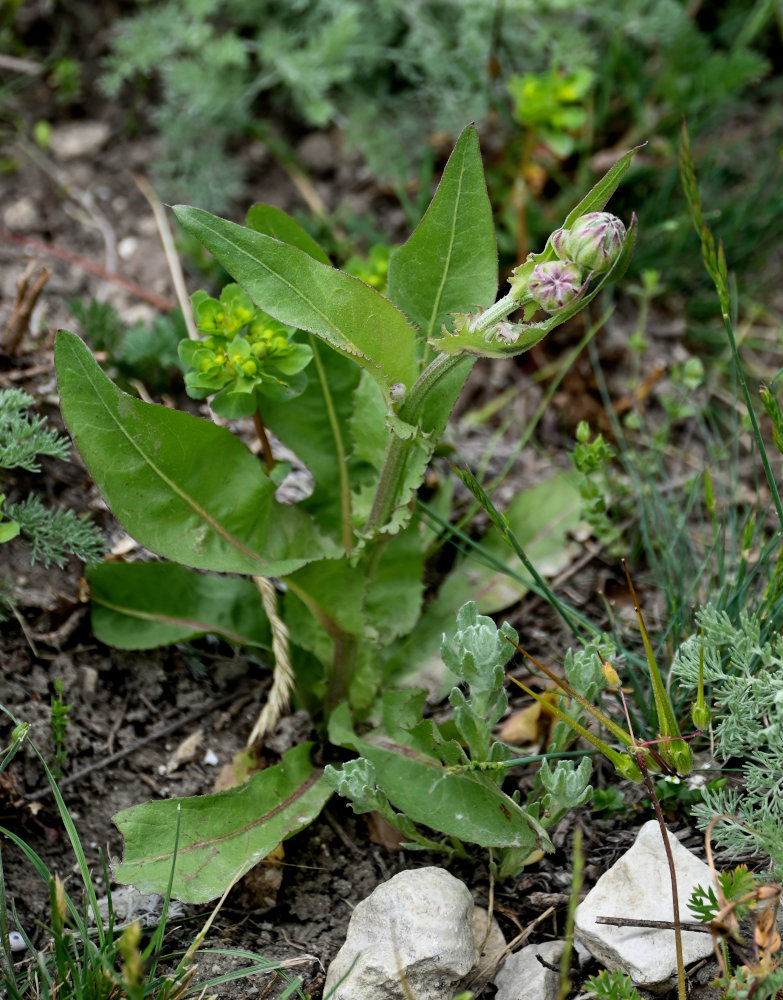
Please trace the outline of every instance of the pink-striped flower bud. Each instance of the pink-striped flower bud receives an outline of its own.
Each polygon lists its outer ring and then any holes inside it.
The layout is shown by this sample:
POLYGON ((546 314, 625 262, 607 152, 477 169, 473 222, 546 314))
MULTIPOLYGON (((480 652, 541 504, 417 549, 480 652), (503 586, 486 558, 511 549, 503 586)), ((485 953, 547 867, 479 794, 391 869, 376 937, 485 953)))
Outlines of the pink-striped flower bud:
POLYGON ((527 292, 539 307, 549 313, 554 313, 562 309, 581 294, 585 286, 580 268, 573 262, 555 260, 536 265, 527 284, 527 292))
POLYGON ((604 212, 592 212, 581 216, 570 229, 561 229, 552 234, 552 244, 560 260, 574 262, 586 271, 603 271, 609 269, 620 254, 626 235, 626 229, 621 220, 612 214, 604 212))

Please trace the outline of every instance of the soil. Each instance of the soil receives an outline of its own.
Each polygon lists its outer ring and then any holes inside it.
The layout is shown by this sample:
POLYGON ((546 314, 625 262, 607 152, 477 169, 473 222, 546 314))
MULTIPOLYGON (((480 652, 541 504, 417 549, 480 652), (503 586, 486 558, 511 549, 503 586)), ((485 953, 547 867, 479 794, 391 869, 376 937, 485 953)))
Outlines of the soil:
MULTIPOLYGON (((68 706, 67 755, 60 786, 89 861, 99 895, 105 892, 101 860, 120 857, 123 845, 111 817, 128 806, 152 798, 211 792, 220 767, 241 749, 265 700, 271 674, 266 663, 211 640, 146 652, 125 652, 100 645, 91 634, 80 563, 73 558, 62 570, 30 564, 27 550, 17 540, 0 548, 0 573, 14 580, 15 613, 2 624, 0 702, 19 719, 31 724, 31 735, 49 761, 53 751, 49 720, 55 679, 60 679, 68 706), (197 731, 203 735, 196 756, 172 770, 166 765, 180 744, 197 731)), ((100 100, 63 110, 41 78, 33 75, 15 98, 16 134, 5 131, 0 157, 12 156, 19 169, 1 176, 0 330, 11 316, 18 280, 29 261, 52 270, 19 346, 0 357, 0 387, 18 386, 34 396, 39 411, 61 427, 51 350, 57 327, 75 327, 66 301, 79 298, 112 302, 126 322, 156 316, 155 296, 174 302, 174 293, 151 209, 134 182, 133 172, 144 172, 156 146, 154 136, 125 137, 119 109, 100 100), (43 150, 30 140, 32 124, 43 117, 53 125, 52 142, 43 150), (86 260, 137 284, 137 293, 87 269, 86 260)), ((407 867, 444 863, 486 905, 491 883, 480 855, 468 864, 374 844, 367 823, 334 798, 318 822, 286 842, 281 884, 250 877, 232 891, 215 921, 204 947, 247 949, 273 959, 302 961, 287 972, 302 976, 304 992, 319 1000, 326 968, 340 946, 353 908, 379 883, 407 867)), ((553 835, 557 850, 510 883, 495 888, 494 909, 508 940, 553 907, 528 940, 541 941, 560 935, 571 879, 570 842, 576 819, 585 830, 585 891, 629 845, 650 813, 639 805, 609 821, 585 811, 567 817, 553 835)), ((79 897, 78 870, 38 758, 28 749, 17 757, 0 782, 0 823, 18 833, 79 897)), ((378 218, 392 241, 404 238, 404 214, 341 147, 337 134, 318 134, 328 167, 310 182, 329 211, 348 198, 356 209, 378 218)), ((114 547, 125 539, 75 454, 72 462, 43 460, 42 474, 4 473, 3 489, 13 501, 33 488, 43 499, 92 516, 114 547)), ((562 450, 562 428, 600 413, 587 369, 577 366, 558 392, 537 432, 537 448, 519 460, 507 487, 510 494, 536 480, 545 454, 562 450)), ((514 426, 522 426, 542 395, 531 375, 575 339, 567 332, 520 365, 478 365, 459 407, 458 417, 511 386, 518 386, 514 426)), ((3 840, 3 865, 8 894, 37 947, 44 946, 50 892, 15 845, 3 840)), ((616 563, 591 546, 561 580, 569 599, 600 623, 605 615, 596 594, 613 590, 619 580, 616 563)), ((247 201, 230 214, 238 220, 257 197, 292 212, 305 208, 301 188, 263 149, 246 152, 252 163, 247 201)), ((565 646, 549 611, 532 597, 506 613, 530 650, 565 646)), ((310 733, 307 719, 297 715, 283 721, 261 750, 268 761, 310 733)), ((171 923, 170 947, 187 946, 210 909, 188 906, 171 923)), ((605 331, 601 347, 609 372, 623 363, 620 343, 634 317, 630 312, 605 331)), ((269 975, 222 986, 221 998, 276 994, 283 984, 269 975)), ((494 426, 477 429, 460 426, 460 448, 467 457, 482 455, 494 426)), ((662 357, 678 351, 676 321, 661 315, 656 335, 662 357)), ((156 400, 193 409, 175 375, 156 400)), ((697 851, 701 838, 678 816, 670 824, 697 851)), ((199 962, 202 975, 225 970, 225 960, 208 954, 199 962)), ((0 720, 0 746, 8 745, 12 723, 0 720)), ((501 442, 498 459, 516 444, 501 442)), ((599 767, 598 785, 612 780, 599 767)), ((493 997, 492 985, 479 995, 493 997)))

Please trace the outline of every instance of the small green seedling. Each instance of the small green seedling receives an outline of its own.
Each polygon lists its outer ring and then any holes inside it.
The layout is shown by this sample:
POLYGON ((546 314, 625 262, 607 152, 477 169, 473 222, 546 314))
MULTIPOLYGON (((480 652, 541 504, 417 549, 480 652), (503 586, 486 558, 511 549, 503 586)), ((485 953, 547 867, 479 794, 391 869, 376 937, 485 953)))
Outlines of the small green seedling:
POLYGON ((59 678, 55 678, 54 683, 55 694, 51 696, 50 709, 50 726, 54 750, 52 769, 56 781, 62 777, 63 767, 67 760, 67 751, 66 744, 69 715, 72 706, 64 703, 63 698, 63 681, 59 678))

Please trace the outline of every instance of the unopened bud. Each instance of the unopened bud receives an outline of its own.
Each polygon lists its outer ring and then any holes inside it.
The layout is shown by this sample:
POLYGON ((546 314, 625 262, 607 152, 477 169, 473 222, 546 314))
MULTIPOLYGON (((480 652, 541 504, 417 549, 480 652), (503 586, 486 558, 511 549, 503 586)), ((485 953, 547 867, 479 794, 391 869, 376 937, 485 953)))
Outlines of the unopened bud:
POLYGON ((576 264, 568 261, 551 261, 536 265, 528 282, 527 291, 538 306, 546 312, 555 313, 562 309, 581 294, 585 286, 580 269, 576 264))
POLYGON ((58 875, 55 875, 50 884, 50 892, 52 911, 53 926, 57 933, 61 934, 65 924, 66 912, 67 905, 64 884, 58 875))
POLYGON ((693 704, 691 711, 691 717, 694 725, 700 732, 708 729, 710 723, 711 715, 709 708, 704 701, 693 704))
POLYGON ((616 670, 609 661, 604 661, 602 664, 602 670, 605 680, 610 687, 619 688, 620 686, 620 681, 619 676, 616 670))
POLYGON ((592 212, 581 216, 570 229, 560 229, 552 235, 552 245, 560 260, 574 262, 584 269, 590 271, 603 271, 609 269, 620 254, 626 235, 626 229, 621 220, 612 214, 604 212, 592 212))

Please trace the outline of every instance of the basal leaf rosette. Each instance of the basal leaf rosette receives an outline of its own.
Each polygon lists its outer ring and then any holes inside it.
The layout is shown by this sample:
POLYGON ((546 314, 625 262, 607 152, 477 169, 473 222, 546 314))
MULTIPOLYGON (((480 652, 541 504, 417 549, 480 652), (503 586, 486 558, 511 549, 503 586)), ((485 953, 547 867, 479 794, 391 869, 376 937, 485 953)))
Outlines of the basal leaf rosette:
POLYGON ((196 327, 207 336, 200 340, 184 340, 179 345, 180 359, 193 370, 185 375, 186 389, 191 398, 201 399, 214 394, 211 406, 215 413, 228 418, 252 416, 260 407, 262 397, 278 401, 290 400, 301 394, 307 383, 305 368, 313 357, 310 346, 295 341, 296 329, 286 326, 259 310, 238 285, 227 285, 217 300, 203 291, 196 292, 191 298, 196 327))

